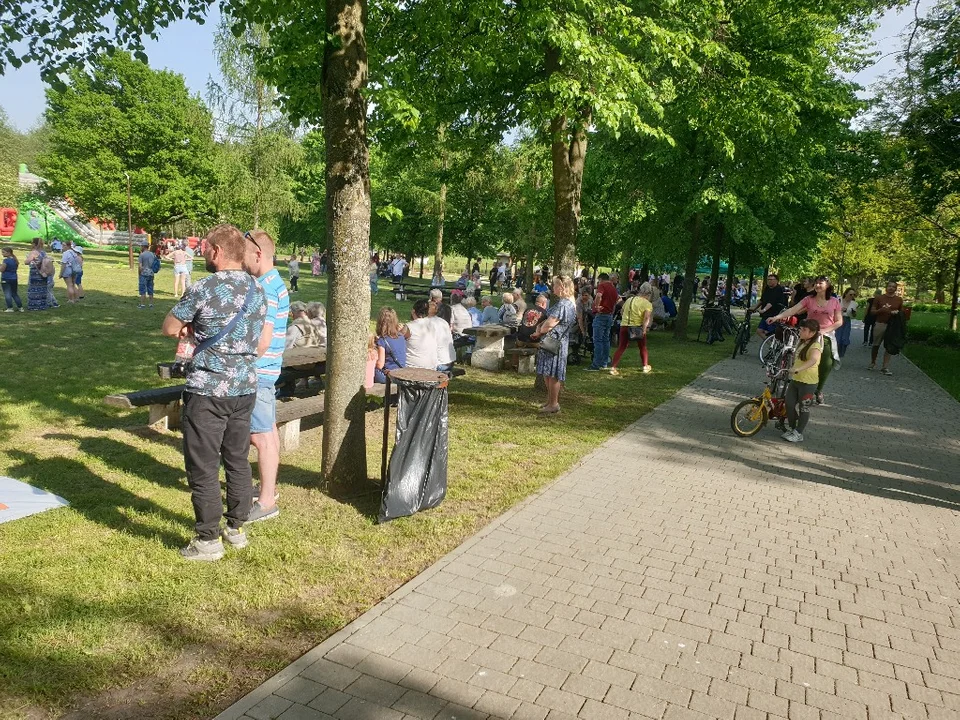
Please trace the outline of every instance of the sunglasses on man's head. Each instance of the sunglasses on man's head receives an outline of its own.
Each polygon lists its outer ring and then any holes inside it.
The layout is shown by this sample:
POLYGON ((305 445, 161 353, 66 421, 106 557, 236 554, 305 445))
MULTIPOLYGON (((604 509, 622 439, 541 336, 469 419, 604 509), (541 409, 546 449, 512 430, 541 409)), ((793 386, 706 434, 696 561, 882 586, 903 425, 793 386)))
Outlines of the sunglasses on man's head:
POLYGON ((256 240, 249 231, 244 234, 244 239, 248 240, 254 244, 261 253, 263 252, 262 249, 256 240))

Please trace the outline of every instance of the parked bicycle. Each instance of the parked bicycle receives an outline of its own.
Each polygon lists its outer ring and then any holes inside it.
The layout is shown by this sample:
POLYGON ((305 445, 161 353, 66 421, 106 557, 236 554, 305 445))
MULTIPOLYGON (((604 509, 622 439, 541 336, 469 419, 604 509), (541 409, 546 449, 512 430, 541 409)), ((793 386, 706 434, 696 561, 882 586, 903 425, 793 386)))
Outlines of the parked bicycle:
POLYGON ((724 334, 733 334, 736 330, 736 322, 729 310, 723 306, 707 304, 702 307, 703 316, 697 338, 698 342, 702 333, 706 332, 706 341, 708 345, 725 339, 724 334))
POLYGON ((741 322, 737 324, 732 359, 736 359, 739 354, 745 354, 752 335, 751 324, 751 317, 752 313, 748 309, 744 318, 741 322))
POLYGON ((750 437, 757 434, 771 418, 776 420, 776 428, 781 432, 786 429, 786 410, 785 397, 799 341, 799 332, 796 328, 796 318, 792 317, 780 325, 777 334, 781 337, 779 353, 773 362, 765 363, 767 378, 763 392, 758 396, 743 401, 736 406, 731 415, 731 427, 735 434, 742 437, 750 437))

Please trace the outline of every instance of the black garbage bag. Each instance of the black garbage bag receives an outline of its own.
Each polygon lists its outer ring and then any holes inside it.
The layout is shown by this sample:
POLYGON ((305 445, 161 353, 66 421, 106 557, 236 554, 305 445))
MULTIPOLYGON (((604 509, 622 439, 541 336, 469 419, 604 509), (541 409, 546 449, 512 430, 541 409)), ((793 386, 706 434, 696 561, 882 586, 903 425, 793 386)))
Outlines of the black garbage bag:
POLYGON ((383 492, 379 522, 384 522, 435 507, 445 498, 447 484, 448 444, 448 394, 445 386, 397 380, 399 395, 395 444, 390 458, 388 476, 383 492))

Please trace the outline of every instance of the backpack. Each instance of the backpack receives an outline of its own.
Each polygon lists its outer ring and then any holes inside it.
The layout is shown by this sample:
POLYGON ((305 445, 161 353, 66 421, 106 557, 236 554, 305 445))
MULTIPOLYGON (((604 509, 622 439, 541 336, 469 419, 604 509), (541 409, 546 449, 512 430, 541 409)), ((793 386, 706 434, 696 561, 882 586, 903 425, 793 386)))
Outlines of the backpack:
POLYGON ((40 275, 45 278, 48 278, 54 275, 56 271, 54 263, 52 259, 49 255, 44 254, 42 257, 39 268, 40 275))
POLYGON ((161 269, 161 262, 160 258, 155 256, 152 264, 151 269, 154 274, 158 273, 161 269))

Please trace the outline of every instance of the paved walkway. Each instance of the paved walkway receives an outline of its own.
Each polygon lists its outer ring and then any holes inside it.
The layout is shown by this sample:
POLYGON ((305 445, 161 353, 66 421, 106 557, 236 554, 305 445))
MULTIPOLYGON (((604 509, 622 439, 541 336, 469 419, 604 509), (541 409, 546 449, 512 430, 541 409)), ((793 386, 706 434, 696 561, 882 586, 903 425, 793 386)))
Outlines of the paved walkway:
POLYGON ((763 379, 757 362, 744 358, 719 363, 671 400, 608 442, 540 494, 509 513, 218 717, 285 720, 441 718, 600 719, 853 720, 960 718, 960 406, 904 359, 895 360, 893 378, 865 371, 867 353, 857 345, 827 385, 827 406, 815 409, 804 445, 789 446, 770 426, 754 439, 736 439, 728 427, 733 404, 758 390, 763 379))

